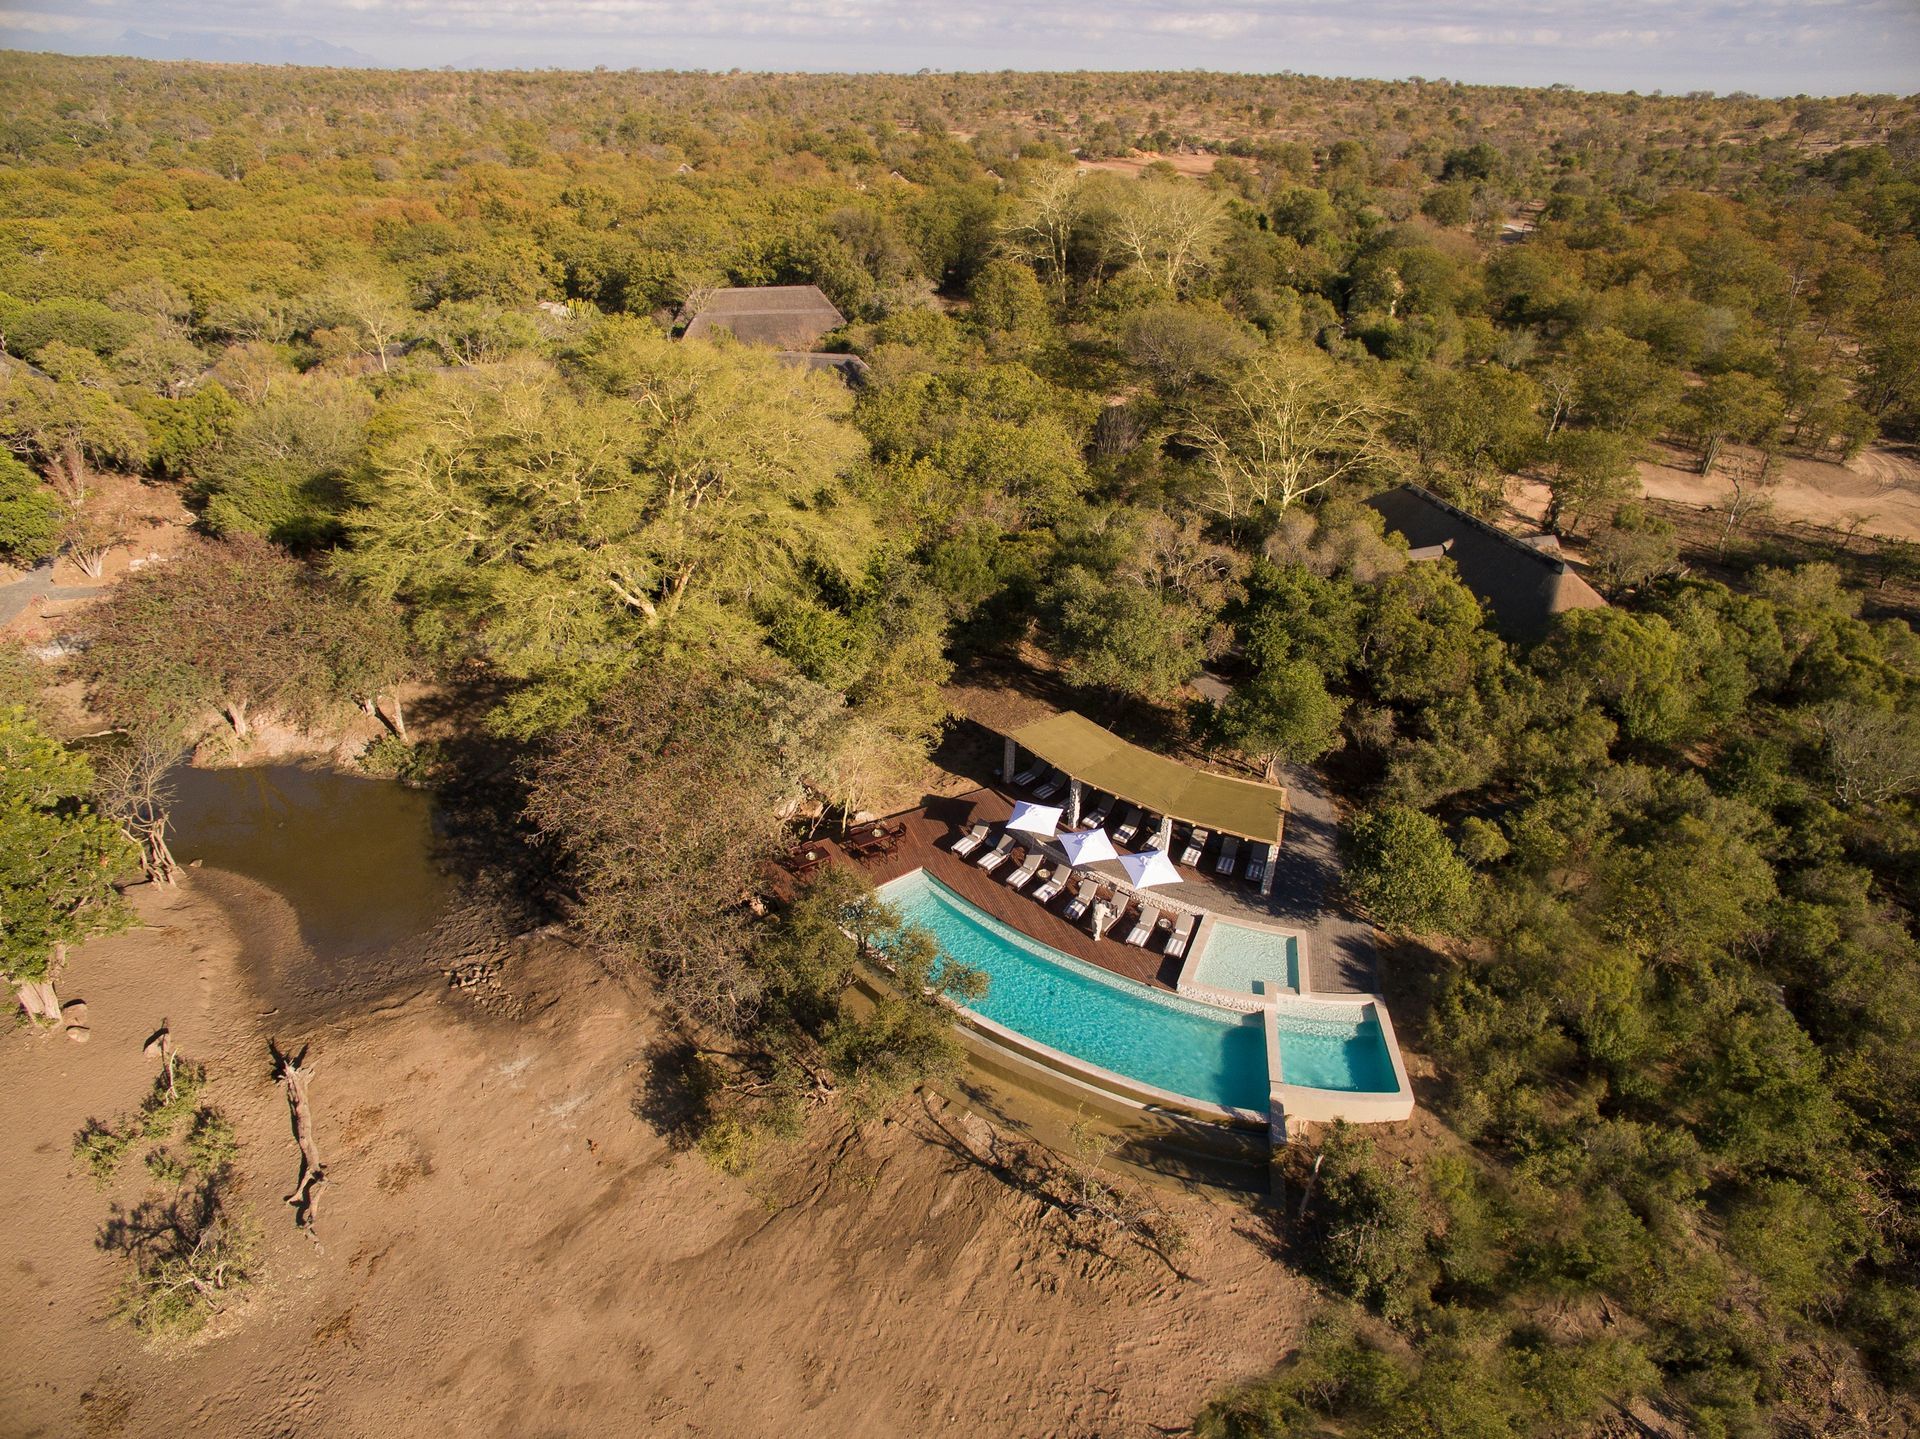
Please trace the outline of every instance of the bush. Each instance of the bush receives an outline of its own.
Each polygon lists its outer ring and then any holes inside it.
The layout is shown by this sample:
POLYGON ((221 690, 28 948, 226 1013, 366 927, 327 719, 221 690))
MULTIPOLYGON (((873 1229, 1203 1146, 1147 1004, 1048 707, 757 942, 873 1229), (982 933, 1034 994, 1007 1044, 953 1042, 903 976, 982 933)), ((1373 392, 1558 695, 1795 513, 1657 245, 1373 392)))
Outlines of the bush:
POLYGON ((231 1125, 219 1111, 211 1108, 202 1108, 196 1115, 185 1141, 192 1166, 209 1179, 215 1179, 225 1174, 237 1155, 238 1147, 237 1137, 231 1125))
POLYGON ((132 1138, 115 1133, 96 1121, 90 1121, 76 1137, 73 1147, 74 1157, 85 1165, 97 1185, 104 1188, 114 1179, 132 1144, 132 1138))
POLYGON ((395 780, 407 785, 424 786, 432 783, 441 766, 443 753, 438 745, 428 742, 412 744, 392 734, 382 734, 369 743, 358 758, 358 765, 369 775, 376 778, 395 780))
POLYGON ((0 454, 0 558, 31 565, 56 553, 67 516, 66 508, 27 466, 11 456, 0 454))
POLYGON ((1390 1175, 1375 1156, 1373 1143, 1343 1121, 1330 1128, 1319 1155, 1318 1196, 1311 1209, 1312 1249, 1329 1280, 1341 1291, 1393 1319, 1405 1319, 1428 1300, 1432 1267, 1427 1255, 1427 1225, 1411 1186, 1390 1175))
POLYGON ((1457 933, 1469 918, 1472 894, 1470 873, 1434 818, 1405 806, 1387 805, 1357 816, 1342 836, 1348 865, 1347 888, 1354 901, 1369 911, 1382 928, 1403 933, 1457 933))
POLYGON ((114 1315, 148 1339, 185 1338, 201 1330, 216 1313, 252 1283, 258 1272, 258 1242, 250 1227, 228 1215, 210 1186, 167 1202, 151 1201, 109 1223, 102 1246, 125 1251, 133 1264, 116 1297, 114 1315))

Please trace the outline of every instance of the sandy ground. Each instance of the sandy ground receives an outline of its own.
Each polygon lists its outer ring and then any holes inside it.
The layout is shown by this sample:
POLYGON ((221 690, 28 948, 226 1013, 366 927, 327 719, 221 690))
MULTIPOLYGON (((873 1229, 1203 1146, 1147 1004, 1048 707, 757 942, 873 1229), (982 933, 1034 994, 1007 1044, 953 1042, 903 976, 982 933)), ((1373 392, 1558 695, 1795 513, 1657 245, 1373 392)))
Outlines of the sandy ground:
POLYGON ((1213 153, 1189 153, 1177 152, 1168 154, 1146 151, 1137 151, 1127 156, 1097 160, 1078 160, 1075 167, 1082 171, 1108 171, 1134 178, 1155 162, 1165 162, 1184 178, 1199 178, 1212 173, 1219 159, 1213 153))
POLYGON ((1272 1258, 1267 1223, 1243 1198, 1218 1190, 1172 1195, 1194 1234, 1179 1274, 1144 1251, 1100 1238, 977 1162, 991 1133, 983 1120, 935 1097, 916 1098, 852 1143, 834 1134, 742 1182, 673 1147, 644 1115, 645 1050, 660 1028, 645 1004, 555 933, 523 937, 476 959, 472 987, 451 989, 429 958, 355 990, 351 1004, 289 1010, 273 970, 302 960, 293 914, 271 892, 207 869, 174 896, 142 895, 148 928, 89 944, 72 958, 64 994, 88 1000, 93 1039, 84 1046, 14 1030, 0 1036, 0 1232, 11 1260, 10 1300, 0 1312, 0 1428, 10 1435, 911 1434, 1140 1436, 1178 1430, 1218 1387, 1264 1368, 1286 1351, 1312 1298, 1307 1282, 1272 1258), (264 1233, 267 1279, 251 1300, 185 1351, 157 1353, 105 1317, 119 1263, 94 1245, 111 1203, 139 1197, 138 1168, 103 1193, 68 1158, 75 1130, 133 1107, 153 1076, 140 1044, 164 1016, 185 1053, 209 1064, 211 1093, 243 1140, 239 1196, 264 1233), (267 1041, 311 1046, 319 1142, 330 1169, 312 1244, 280 1201, 296 1174, 285 1102, 268 1078, 267 1041))
MULTIPOLYGON (((1780 463, 1778 481, 1766 489, 1775 517, 1884 537, 1920 540, 1920 463, 1907 454, 1871 446, 1846 465, 1802 458, 1787 458, 1780 463)), ((1654 498, 1705 507, 1724 505, 1731 495, 1731 485, 1721 472, 1704 478, 1697 473, 1697 459, 1687 452, 1662 448, 1660 463, 1643 463, 1640 468, 1643 490, 1654 498)))

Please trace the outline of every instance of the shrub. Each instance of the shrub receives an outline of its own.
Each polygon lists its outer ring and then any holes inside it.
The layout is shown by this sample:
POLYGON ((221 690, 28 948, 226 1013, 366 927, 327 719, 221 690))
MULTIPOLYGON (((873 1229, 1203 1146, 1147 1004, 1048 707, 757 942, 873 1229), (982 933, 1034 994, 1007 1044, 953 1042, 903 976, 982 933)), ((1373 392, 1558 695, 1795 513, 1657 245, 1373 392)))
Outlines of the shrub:
POLYGON ((76 1136, 73 1147, 74 1157, 85 1165, 98 1186, 104 1188, 114 1179, 132 1144, 132 1138, 115 1133, 96 1121, 90 1121, 76 1136))
POLYGON ((31 565, 56 553, 67 512, 58 498, 19 460, 0 452, 0 558, 31 565))
POLYGON ((1354 900, 1369 911, 1383 928, 1404 933, 1456 933, 1467 920, 1471 906, 1471 875, 1436 821, 1431 816, 1401 805, 1385 805, 1357 816, 1342 835, 1349 869, 1346 887, 1354 900))
POLYGON ((132 1263, 117 1296, 113 1315, 149 1339, 184 1338, 200 1331, 216 1313, 252 1283, 258 1272, 258 1243, 250 1227, 228 1215, 216 1194, 208 1187, 166 1202, 149 1201, 129 1215, 110 1220, 102 1246, 125 1251, 132 1263))

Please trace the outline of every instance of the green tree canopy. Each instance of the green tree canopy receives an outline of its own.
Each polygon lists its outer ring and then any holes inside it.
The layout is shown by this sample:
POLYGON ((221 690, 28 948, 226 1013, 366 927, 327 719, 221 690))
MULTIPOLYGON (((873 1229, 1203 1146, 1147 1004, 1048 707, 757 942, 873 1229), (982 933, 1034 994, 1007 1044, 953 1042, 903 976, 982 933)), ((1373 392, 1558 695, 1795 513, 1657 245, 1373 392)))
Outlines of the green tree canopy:
POLYGON ((16 987, 28 1016, 56 1022, 61 1014, 54 986, 63 947, 124 925, 130 918, 112 882, 138 859, 119 827, 92 807, 93 774, 87 760, 56 741, 20 706, 0 708, 0 978, 16 987))
POLYGON ((1471 906, 1471 874, 1433 817, 1403 806, 1389 805, 1359 813, 1346 827, 1341 840, 1348 864, 1347 891, 1386 929, 1408 933, 1452 933, 1467 919, 1471 906))
POLYGON ((862 446, 843 419, 849 402, 837 381, 790 370, 762 351, 668 340, 638 323, 607 324, 581 353, 581 386, 530 360, 473 369, 439 379, 395 403, 349 523, 354 545, 342 563, 377 592, 421 605, 443 625, 471 625, 502 672, 533 685, 507 724, 531 729, 565 718, 631 668, 641 647, 665 641, 737 648, 756 644, 753 614, 804 592, 808 565, 846 571, 862 563, 873 524, 845 478, 862 446))

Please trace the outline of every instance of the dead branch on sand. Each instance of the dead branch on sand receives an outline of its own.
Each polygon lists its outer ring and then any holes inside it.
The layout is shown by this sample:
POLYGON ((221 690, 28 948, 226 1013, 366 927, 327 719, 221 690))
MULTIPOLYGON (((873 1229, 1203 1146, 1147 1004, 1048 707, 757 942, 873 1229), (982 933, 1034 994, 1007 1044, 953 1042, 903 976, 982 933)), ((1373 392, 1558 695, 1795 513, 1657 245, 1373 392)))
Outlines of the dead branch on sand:
POLYGON ((314 1231, 318 1189, 327 1176, 314 1136, 307 1082, 314 1070, 305 1064, 306 1050, 302 1049, 298 1055, 288 1056, 272 1044, 276 1081, 286 1086, 293 1133, 301 1155, 301 1166, 295 1190, 284 1201, 295 1209, 296 1225, 317 1240, 314 1231))
POLYGON ((168 1021, 163 1019, 162 1025, 149 1039, 143 1049, 144 1057, 159 1057, 164 1068, 167 1100, 174 1100, 176 1093, 175 1075, 176 1069, 176 1053, 172 1044, 168 1021))

